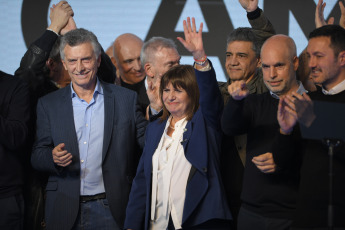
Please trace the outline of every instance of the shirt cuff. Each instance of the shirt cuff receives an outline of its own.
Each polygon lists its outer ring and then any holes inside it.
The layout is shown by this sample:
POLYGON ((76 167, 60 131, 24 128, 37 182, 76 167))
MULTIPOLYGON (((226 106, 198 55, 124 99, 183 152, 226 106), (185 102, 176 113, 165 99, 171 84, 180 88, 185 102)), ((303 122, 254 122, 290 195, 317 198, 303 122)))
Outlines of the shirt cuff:
POLYGON ((262 11, 258 6, 257 9, 251 12, 247 12, 247 17, 249 20, 253 20, 259 18, 261 14, 261 10, 262 11))

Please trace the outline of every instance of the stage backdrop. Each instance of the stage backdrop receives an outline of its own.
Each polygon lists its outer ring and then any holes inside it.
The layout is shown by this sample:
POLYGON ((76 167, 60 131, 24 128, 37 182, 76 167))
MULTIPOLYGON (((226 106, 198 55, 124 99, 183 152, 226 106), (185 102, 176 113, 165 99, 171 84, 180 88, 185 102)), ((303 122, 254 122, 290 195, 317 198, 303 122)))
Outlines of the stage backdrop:
MULTIPOLYGON (((227 36, 234 28, 249 26, 244 9, 240 5, 237 0, 124 0, 101 0, 97 1, 83 0, 70 0, 69 4, 73 7, 77 26, 93 31, 97 36, 103 48, 107 49, 118 35, 129 32, 135 34, 146 41, 153 36, 160 36, 171 38, 177 43, 179 52, 182 56, 181 63, 190 65, 193 61, 190 55, 179 43, 175 37, 183 36, 182 21, 188 16, 195 17, 197 24, 204 22, 204 44, 207 54, 213 62, 216 69, 218 80, 222 81, 226 80, 224 68, 226 41, 227 36)), ((0 42, 0 70, 13 74, 18 67, 21 59, 30 43, 40 36, 50 22, 48 14, 50 5, 58 3, 58 1, 40 0, 0 0, 0 27, 1 31, 0 42)), ((299 53, 306 47, 308 33, 314 29, 314 14, 317 0, 259 0, 259 5, 274 25, 277 33, 287 34, 295 40, 299 53)), ((325 17, 334 16, 337 24, 340 16, 340 10, 336 0, 324 0, 327 4, 325 11, 325 17)))

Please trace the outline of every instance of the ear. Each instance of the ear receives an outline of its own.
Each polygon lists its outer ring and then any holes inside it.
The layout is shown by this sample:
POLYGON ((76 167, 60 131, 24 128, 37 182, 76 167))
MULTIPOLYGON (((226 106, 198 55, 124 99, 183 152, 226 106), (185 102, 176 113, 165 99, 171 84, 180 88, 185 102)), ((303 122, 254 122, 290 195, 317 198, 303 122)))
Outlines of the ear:
POLYGON ((144 69, 147 76, 153 78, 154 76, 154 72, 155 74, 154 67, 150 64, 152 63, 147 63, 144 65, 144 69))
POLYGON ((341 51, 338 56, 339 61, 341 66, 345 66, 345 51, 341 51))
POLYGON ((261 67, 261 58, 259 56, 257 59, 257 66, 258 68, 261 67))
POLYGON ((101 54, 100 54, 97 59, 97 67, 99 67, 101 62, 101 54))
POLYGON ((117 69, 118 69, 116 61, 114 57, 112 57, 114 56, 110 57, 111 61, 114 65, 116 68, 117 69))
POLYGON ((293 59, 294 72, 295 71, 297 71, 299 64, 299 59, 296 55, 293 59))
POLYGON ((64 60, 62 58, 61 61, 63 65, 65 70, 68 71, 67 66, 64 60))
POLYGON ((48 68, 51 72, 54 68, 54 65, 55 61, 51 58, 48 58, 46 62, 47 69, 48 68))

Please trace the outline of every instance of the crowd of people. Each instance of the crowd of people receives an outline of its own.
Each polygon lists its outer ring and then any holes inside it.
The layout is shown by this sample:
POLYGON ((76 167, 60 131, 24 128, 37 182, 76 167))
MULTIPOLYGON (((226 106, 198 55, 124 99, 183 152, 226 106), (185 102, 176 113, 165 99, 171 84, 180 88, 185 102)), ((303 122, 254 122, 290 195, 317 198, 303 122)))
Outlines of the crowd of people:
MULTIPOLYGON (((207 229, 212 230, 300 230, 345 229, 345 146, 342 139, 318 139, 304 135, 307 129, 325 138, 321 125, 327 121, 313 110, 317 101, 345 104, 345 9, 343 1, 339 1, 341 17, 337 26, 332 17, 327 23, 323 14, 326 4, 319 0, 315 12, 316 29, 310 33, 307 47, 298 58, 295 42, 290 36, 276 33, 274 27, 258 6, 258 0, 239 0, 247 15, 251 28, 243 27, 233 30, 225 42, 227 82, 217 82, 216 73, 203 45, 203 23, 198 27, 193 17, 183 21, 184 37, 176 38, 194 58, 194 63, 182 66, 177 46, 171 38, 153 37, 144 42, 136 34, 126 33, 118 36, 105 52, 95 34, 86 29, 78 28, 73 17, 75 12, 66 0, 50 7, 50 24, 44 33, 30 45, 13 76, 0 72, 0 229, 8 230, 37 229, 73 229, 91 230, 95 229, 164 230, 184 229, 189 230, 207 229)), ((335 119, 337 111, 328 108, 325 112, 335 119)))

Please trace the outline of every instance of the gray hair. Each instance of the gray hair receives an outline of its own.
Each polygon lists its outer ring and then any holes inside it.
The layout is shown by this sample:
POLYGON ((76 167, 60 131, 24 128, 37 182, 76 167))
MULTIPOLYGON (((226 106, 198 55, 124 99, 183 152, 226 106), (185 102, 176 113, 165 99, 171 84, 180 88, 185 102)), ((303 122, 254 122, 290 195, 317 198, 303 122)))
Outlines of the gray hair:
POLYGON ((92 32, 82 28, 81 28, 70 31, 63 36, 61 37, 60 46, 60 55, 63 60, 65 58, 64 49, 66 45, 68 45, 72 47, 85 43, 91 43, 92 46, 94 50, 94 52, 97 58, 101 53, 101 46, 99 43, 97 38, 92 32))
POLYGON ((153 37, 144 43, 142 48, 140 57, 143 68, 145 64, 153 61, 155 53, 160 49, 163 48, 168 48, 177 50, 177 47, 173 40, 171 39, 160 37, 153 37))
POLYGON ((252 49, 255 53, 257 57, 260 57, 260 51, 262 46, 265 41, 269 36, 260 36, 260 31, 247 27, 239 27, 231 32, 228 37, 227 40, 227 47, 231 42, 238 41, 243 41, 252 42, 252 49))

